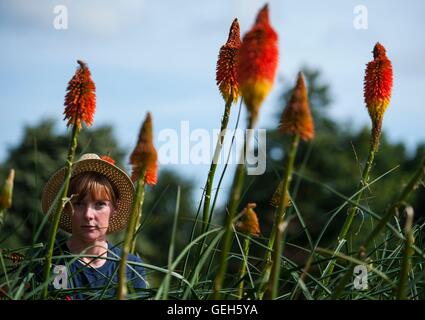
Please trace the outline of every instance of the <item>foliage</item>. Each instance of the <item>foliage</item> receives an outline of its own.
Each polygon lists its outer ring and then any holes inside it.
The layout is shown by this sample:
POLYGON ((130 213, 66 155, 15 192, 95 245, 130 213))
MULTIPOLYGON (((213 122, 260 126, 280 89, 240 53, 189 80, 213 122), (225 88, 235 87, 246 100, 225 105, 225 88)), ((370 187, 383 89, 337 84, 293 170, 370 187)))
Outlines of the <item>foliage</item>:
MULTIPOLYGON (((349 199, 355 193, 368 150, 370 131, 367 127, 356 130, 345 124, 336 123, 328 117, 326 109, 332 101, 329 85, 323 83, 320 72, 304 68, 316 130, 316 137, 312 143, 301 143, 295 162, 295 173, 290 191, 292 205, 287 213, 288 225, 280 275, 279 299, 394 299, 398 287, 407 285, 407 296, 412 299, 424 298, 423 266, 425 259, 423 237, 423 220, 425 209, 425 191, 419 183, 412 194, 400 204, 399 217, 394 217, 374 241, 369 251, 362 257, 359 247, 401 193, 417 169, 425 153, 425 146, 418 146, 413 152, 407 150, 403 143, 391 143, 383 132, 371 177, 372 184, 364 192, 361 214, 357 214, 351 234, 353 253, 345 246, 339 251, 335 250, 336 236, 345 218, 349 199), (367 290, 353 290, 351 282, 344 284, 344 275, 352 276, 352 263, 365 266, 369 273, 367 290), (411 229, 404 230, 406 210, 413 210, 416 222, 411 229), (324 279, 324 270, 331 260, 336 261, 336 269, 324 279), (409 270, 409 277, 401 275, 401 270, 409 270)), ((179 176, 176 172, 163 169, 159 172, 158 185, 147 188, 136 251, 144 260, 151 284, 150 297, 168 297, 182 299, 207 299, 212 297, 214 277, 218 268, 217 256, 223 235, 222 223, 215 230, 212 224, 206 233, 202 233, 199 226, 200 215, 194 215, 198 205, 192 195, 194 186, 192 182, 179 176), (170 247, 175 249, 172 261, 167 260, 170 247), (173 219, 177 219, 176 229, 173 229, 173 219)), ((40 202, 42 188, 52 172, 63 165, 68 149, 68 135, 56 132, 54 122, 46 120, 34 126, 26 126, 21 142, 9 150, 9 154, 0 168, 0 181, 4 181, 9 169, 14 168, 16 172, 13 206, 8 212, 0 236, 1 256, 5 263, 0 270, 0 288, 8 288, 7 298, 28 299, 37 298, 37 287, 27 293, 21 286, 32 282, 21 270, 29 264, 28 260, 13 253, 25 253, 30 246, 42 246, 46 238, 45 232, 36 240, 34 236, 42 218, 40 202)), ((221 290, 225 299, 257 299, 265 253, 276 210, 269 204, 283 173, 283 163, 290 140, 277 132, 278 122, 267 133, 267 169, 264 175, 246 177, 239 207, 240 211, 248 203, 257 203, 256 210, 260 221, 261 235, 257 238, 250 238, 245 234, 234 232, 225 284, 221 290), (244 293, 239 292, 241 280, 239 272, 243 264, 245 269, 243 275, 244 293), (244 255, 247 250, 241 246, 249 240, 249 257, 244 255)), ((120 167, 125 167, 125 153, 114 137, 111 125, 81 131, 76 158, 87 152, 111 155, 120 167)), ((284 106, 288 100, 290 88, 284 86, 279 106, 284 106)), ((123 234, 111 235, 112 242, 119 243, 123 234)), ((64 298, 66 291, 58 294, 52 294, 49 298, 64 298)))

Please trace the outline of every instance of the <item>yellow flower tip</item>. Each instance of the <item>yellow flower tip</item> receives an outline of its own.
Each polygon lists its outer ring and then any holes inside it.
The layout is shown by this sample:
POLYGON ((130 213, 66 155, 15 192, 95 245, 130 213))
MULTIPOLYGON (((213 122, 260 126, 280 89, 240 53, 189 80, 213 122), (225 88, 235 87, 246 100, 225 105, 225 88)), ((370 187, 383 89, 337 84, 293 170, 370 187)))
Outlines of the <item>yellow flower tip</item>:
POLYGON ((239 95, 239 86, 237 78, 237 67, 239 56, 239 50, 241 45, 239 24, 237 19, 234 20, 230 28, 228 39, 225 45, 220 48, 216 69, 216 82, 223 97, 226 102, 230 100, 235 103, 238 99, 239 95))
POLYGON ((157 162, 157 152, 154 146, 153 141, 153 132, 152 117, 149 111, 148 112, 140 130, 138 141, 135 148, 130 156, 130 163, 132 167, 132 173, 131 177, 133 181, 137 181, 142 171, 145 170, 145 182, 152 185, 156 183, 156 177, 158 165, 157 162))
POLYGON ((279 129, 282 133, 295 134, 299 134, 302 139, 306 141, 313 139, 315 134, 314 127, 314 123, 310 108, 308 97, 308 93, 303 73, 299 71, 297 81, 289 101, 282 115, 279 129))
POLYGON ((254 203, 248 203, 241 213, 241 217, 240 219, 236 224, 236 229, 241 232, 247 234, 251 236, 258 237, 261 233, 257 215, 254 209, 257 205, 254 203))
POLYGON ((0 209, 9 209, 12 205, 13 189, 14 183, 15 171, 16 170, 12 169, 9 172, 8 177, 6 180, 4 185, 1 191, 0 198, 0 209))
POLYGON ((248 80, 240 86, 241 91, 244 98, 245 104, 251 117, 254 119, 257 119, 261 105, 271 90, 274 83, 266 79, 260 79, 256 80, 252 79, 248 80))

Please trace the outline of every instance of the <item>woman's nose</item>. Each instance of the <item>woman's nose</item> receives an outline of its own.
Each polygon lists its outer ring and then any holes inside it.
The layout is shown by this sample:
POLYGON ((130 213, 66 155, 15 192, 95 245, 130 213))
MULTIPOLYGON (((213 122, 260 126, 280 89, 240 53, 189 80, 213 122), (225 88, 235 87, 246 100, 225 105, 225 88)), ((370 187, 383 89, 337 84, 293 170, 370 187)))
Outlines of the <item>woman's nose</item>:
POLYGON ((84 216, 89 219, 93 219, 94 217, 94 210, 91 206, 87 206, 85 207, 84 216))

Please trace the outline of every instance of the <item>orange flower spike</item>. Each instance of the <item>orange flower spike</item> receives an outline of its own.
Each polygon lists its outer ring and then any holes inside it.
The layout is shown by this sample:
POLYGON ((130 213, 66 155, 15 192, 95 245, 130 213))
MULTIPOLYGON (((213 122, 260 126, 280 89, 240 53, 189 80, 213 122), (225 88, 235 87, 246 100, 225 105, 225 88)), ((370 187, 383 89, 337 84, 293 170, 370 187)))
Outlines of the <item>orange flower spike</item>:
POLYGON ((145 182, 151 185, 155 185, 157 181, 157 170, 158 166, 157 161, 157 152, 153 144, 153 139, 152 118, 150 113, 148 112, 144 122, 140 131, 138 141, 135 148, 130 156, 130 163, 132 166, 132 180, 136 181, 144 168, 146 170, 145 177, 145 182))
POLYGON ((237 79, 237 67, 241 43, 240 36, 240 27, 237 19, 234 20, 230 28, 228 39, 225 45, 220 48, 216 70, 216 82, 223 97, 226 102, 230 99, 234 102, 237 102, 239 95, 239 87, 237 79))
POLYGON ((256 236, 256 237, 260 235, 260 229, 257 215, 254 210, 257 204, 253 203, 248 203, 246 207, 243 210, 241 214, 241 219, 236 223, 236 227, 238 231, 245 233, 251 236, 256 236))
POLYGON ((391 62, 386 55, 386 49, 378 41, 373 50, 373 55, 374 59, 367 64, 364 81, 364 99, 373 124, 372 135, 372 143, 375 148, 377 148, 382 125, 383 116, 390 102, 393 83, 393 74, 391 62))
POLYGON ((293 134, 298 133, 303 140, 307 141, 314 138, 314 124, 312 115, 310 109, 308 97, 308 93, 305 82, 303 73, 301 71, 298 75, 297 82, 294 88, 290 99, 282 115, 279 130, 283 133, 293 134))
POLYGON ((277 68, 278 60, 278 35, 269 23, 269 14, 267 3, 260 11, 257 16, 255 25, 247 32, 243 38, 240 50, 238 69, 238 79, 241 92, 246 105, 253 121, 257 119, 260 106, 270 91, 273 85, 277 68))
POLYGON ((65 103, 64 120, 68 119, 67 127, 75 123, 81 129, 81 123, 83 120, 88 127, 92 125, 96 106, 96 96, 95 91, 96 89, 95 84, 92 79, 90 71, 86 63, 80 60, 77 60, 78 64, 80 65, 71 80, 69 81, 65 98, 65 103))

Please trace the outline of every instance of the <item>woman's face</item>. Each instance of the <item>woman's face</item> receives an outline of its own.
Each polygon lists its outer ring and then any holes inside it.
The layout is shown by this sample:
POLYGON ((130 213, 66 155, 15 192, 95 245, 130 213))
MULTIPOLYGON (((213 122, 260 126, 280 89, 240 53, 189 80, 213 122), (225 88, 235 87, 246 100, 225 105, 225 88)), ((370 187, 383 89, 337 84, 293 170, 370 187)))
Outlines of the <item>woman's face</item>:
POLYGON ((106 239, 106 235, 109 225, 109 220, 114 211, 112 202, 106 199, 99 198, 97 199, 92 199, 91 195, 88 195, 81 200, 77 200, 71 201, 73 209, 72 220, 72 237, 76 238, 85 243, 93 243, 96 241, 103 241, 106 239))

